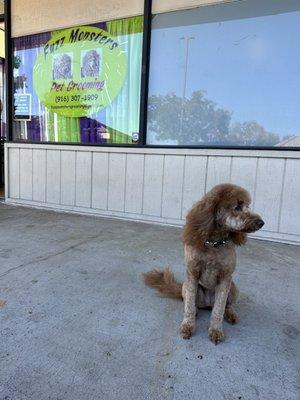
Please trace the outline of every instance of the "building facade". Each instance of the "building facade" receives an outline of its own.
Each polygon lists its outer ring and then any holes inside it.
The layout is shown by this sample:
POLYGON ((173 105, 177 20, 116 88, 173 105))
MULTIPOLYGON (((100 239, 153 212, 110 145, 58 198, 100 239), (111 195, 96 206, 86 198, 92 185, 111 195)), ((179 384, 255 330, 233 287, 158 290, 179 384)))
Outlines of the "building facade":
POLYGON ((300 154, 297 146, 300 129, 299 109, 300 103, 300 45, 294 39, 299 31, 300 6, 298 1, 241 0, 235 1, 179 0, 145 2, 141 0, 121 1, 28 1, 12 0, 10 13, 11 27, 10 49, 12 60, 9 83, 13 95, 8 105, 10 109, 9 140, 5 146, 5 199, 9 203, 174 225, 183 225, 187 209, 214 185, 223 182, 232 182, 245 187, 252 196, 254 209, 263 216, 267 224, 253 237, 296 244, 300 244, 300 154))

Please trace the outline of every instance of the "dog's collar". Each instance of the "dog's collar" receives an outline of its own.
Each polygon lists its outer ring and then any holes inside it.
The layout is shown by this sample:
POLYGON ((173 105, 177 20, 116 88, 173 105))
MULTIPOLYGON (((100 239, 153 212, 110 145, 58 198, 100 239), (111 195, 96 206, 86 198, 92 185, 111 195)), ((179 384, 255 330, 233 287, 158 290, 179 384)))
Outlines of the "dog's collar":
POLYGON ((229 239, 221 239, 219 240, 207 240, 204 242, 204 246, 206 247, 210 247, 217 248, 222 247, 228 244, 229 243, 229 239))

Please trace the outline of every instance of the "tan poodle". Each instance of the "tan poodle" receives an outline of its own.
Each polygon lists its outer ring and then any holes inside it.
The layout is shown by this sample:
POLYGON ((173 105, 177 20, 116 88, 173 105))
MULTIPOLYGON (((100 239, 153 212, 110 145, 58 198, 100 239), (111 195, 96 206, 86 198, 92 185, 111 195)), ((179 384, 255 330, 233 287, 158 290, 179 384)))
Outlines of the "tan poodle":
POLYGON ((162 296, 184 299, 184 315, 180 330, 183 339, 189 339, 194 332, 197 308, 212 308, 212 312, 209 330, 209 339, 216 344, 224 339, 222 328, 223 318, 233 324, 237 322, 237 316, 232 307, 238 296, 238 290, 231 278, 236 266, 236 252, 235 247, 242 245, 246 242, 247 233, 259 230, 265 224, 260 216, 250 211, 249 207, 251 200, 249 193, 244 189, 236 185, 230 184, 221 184, 216 186, 194 205, 187 215, 183 233, 185 260, 187 271, 186 278, 183 284, 176 281, 173 274, 169 269, 161 270, 154 270, 144 274, 144 280, 146 284, 158 290, 162 296))

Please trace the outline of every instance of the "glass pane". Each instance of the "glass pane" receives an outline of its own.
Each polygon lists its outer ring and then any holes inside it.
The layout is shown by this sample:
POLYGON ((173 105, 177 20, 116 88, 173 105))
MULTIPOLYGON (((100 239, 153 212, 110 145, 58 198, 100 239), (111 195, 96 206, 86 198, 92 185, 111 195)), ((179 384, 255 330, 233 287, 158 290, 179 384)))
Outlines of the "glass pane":
POLYGON ((178 145, 208 145, 283 146, 300 146, 300 40, 300 1, 281 1, 251 0, 162 14, 153 17, 151 47, 147 144, 178 145))
POLYGON ((14 39, 14 113, 13 132, 15 140, 85 143, 118 143, 135 144, 139 139, 139 118, 142 46, 142 17, 131 18, 43 33, 14 39))

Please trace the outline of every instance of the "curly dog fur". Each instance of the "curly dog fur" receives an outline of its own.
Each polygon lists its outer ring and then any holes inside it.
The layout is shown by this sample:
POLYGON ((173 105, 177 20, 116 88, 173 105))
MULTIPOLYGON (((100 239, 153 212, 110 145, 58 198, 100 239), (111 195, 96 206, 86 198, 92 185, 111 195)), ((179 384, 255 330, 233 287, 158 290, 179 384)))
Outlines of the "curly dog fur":
POLYGON ((183 284, 176 281, 173 274, 168 268, 163 270, 154 270, 144 274, 144 280, 146 284, 156 289, 162 296, 182 299, 184 304, 184 315, 180 330, 182 337, 187 340, 194 333, 197 308, 211 308, 212 312, 209 330, 209 339, 216 344, 224 339, 222 327, 223 318, 233 324, 237 322, 238 318, 231 305, 236 302, 238 295, 238 289, 231 278, 236 266, 236 252, 235 247, 242 245, 246 242, 247 233, 253 232, 261 228, 264 224, 260 216, 250 211, 249 207, 251 200, 249 193, 244 189, 236 185, 230 184, 221 184, 216 186, 194 205, 187 215, 183 233, 183 238, 186 268, 187 269, 186 278, 183 284))

